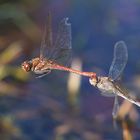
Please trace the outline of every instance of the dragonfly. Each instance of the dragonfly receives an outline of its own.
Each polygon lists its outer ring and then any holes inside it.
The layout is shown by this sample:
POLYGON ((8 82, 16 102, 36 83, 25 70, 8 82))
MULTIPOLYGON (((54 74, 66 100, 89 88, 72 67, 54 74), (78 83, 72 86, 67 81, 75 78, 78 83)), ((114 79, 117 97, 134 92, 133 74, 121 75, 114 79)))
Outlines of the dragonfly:
POLYGON ((32 59, 28 61, 24 61, 21 66, 24 71, 29 72, 31 71, 40 76, 37 77, 42 77, 48 74, 53 70, 58 70, 70 72, 81 75, 89 77, 95 77, 96 73, 92 72, 83 72, 67 67, 63 65, 63 60, 69 56, 69 52, 71 52, 72 47, 71 43, 72 39, 71 34, 71 23, 68 22, 68 18, 65 18, 61 20, 58 27, 58 31, 55 39, 53 38, 52 25, 51 27, 52 23, 51 13, 49 12, 47 19, 47 24, 44 31, 41 43, 40 52, 40 56, 32 59))
POLYGON ((140 107, 140 102, 129 94, 128 93, 125 89, 120 86, 120 84, 118 84, 117 80, 119 80, 125 67, 127 63, 128 58, 128 54, 127 47, 124 41, 119 41, 115 44, 114 49, 114 55, 112 63, 110 67, 110 68, 109 72, 108 77, 104 77, 100 76, 90 77, 89 81, 91 85, 92 85, 98 88, 103 96, 114 97, 114 104, 112 114, 114 119, 115 117, 116 119, 119 108, 118 97, 119 96, 138 106, 140 107))

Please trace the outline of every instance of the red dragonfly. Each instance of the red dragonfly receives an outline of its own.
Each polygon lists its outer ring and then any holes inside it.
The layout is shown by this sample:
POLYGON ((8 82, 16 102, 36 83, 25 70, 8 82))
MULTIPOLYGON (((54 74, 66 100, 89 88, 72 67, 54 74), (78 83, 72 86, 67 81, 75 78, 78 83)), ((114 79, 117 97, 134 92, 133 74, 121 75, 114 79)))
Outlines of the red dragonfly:
POLYGON ((73 69, 64 66, 60 63, 63 57, 64 59, 64 55, 66 57, 71 50, 72 49, 71 42, 71 25, 72 24, 68 23, 68 18, 66 18, 62 19, 60 23, 59 22, 58 33, 57 31, 55 42, 53 42, 52 28, 51 25, 51 14, 49 13, 47 20, 47 24, 44 31, 43 37, 41 42, 40 55, 39 57, 33 59, 28 61, 24 61, 22 64, 22 69, 27 72, 31 71, 35 73, 36 74, 40 74, 39 78, 40 77, 44 76, 47 74, 51 72, 51 70, 57 70, 66 71, 89 77, 96 77, 96 73, 90 72, 83 72, 73 69), (48 57, 45 57, 45 52, 47 53, 46 56, 48 57))

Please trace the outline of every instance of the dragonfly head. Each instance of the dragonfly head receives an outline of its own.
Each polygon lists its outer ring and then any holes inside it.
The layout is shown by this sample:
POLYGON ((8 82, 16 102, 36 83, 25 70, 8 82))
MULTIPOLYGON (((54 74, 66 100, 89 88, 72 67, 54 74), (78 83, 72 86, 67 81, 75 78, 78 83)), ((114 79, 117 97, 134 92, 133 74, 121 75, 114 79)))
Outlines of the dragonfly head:
POLYGON ((99 81, 99 79, 96 75, 95 77, 91 77, 89 80, 90 84, 94 86, 98 86, 97 85, 99 81))
POLYGON ((27 72, 31 71, 32 65, 31 61, 24 61, 21 66, 23 70, 27 72))

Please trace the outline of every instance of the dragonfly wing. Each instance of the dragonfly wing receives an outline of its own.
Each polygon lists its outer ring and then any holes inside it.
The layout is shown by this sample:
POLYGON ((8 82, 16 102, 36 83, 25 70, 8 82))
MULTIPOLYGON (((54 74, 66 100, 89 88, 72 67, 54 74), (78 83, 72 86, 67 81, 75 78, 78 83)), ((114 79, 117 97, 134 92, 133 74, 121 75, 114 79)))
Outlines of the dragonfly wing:
POLYGON ((120 76, 124 69, 126 65, 128 58, 128 54, 127 47, 124 41, 120 41, 116 43, 114 47, 114 55, 113 59, 109 72, 109 78, 113 79, 114 80, 118 78, 120 76))
POLYGON ((129 94, 128 95, 128 91, 122 87, 119 87, 121 86, 116 84, 115 86, 117 90, 116 93, 117 95, 123 98, 136 105, 140 107, 140 101, 138 100, 133 96, 129 94))
POLYGON ((54 56, 50 57, 55 60, 57 59, 57 62, 62 63, 63 63, 63 61, 65 62, 71 55, 72 44, 71 43, 72 38, 71 35, 71 25, 72 24, 68 23, 68 18, 64 18, 60 23, 58 28, 58 32, 56 38, 56 40, 54 45, 54 49, 53 53, 54 52, 52 55, 54 56))
POLYGON ((117 118, 118 110, 119 112, 119 106, 118 97, 119 96, 115 95, 114 104, 113 108, 112 115, 114 119, 117 118))
POLYGON ((114 93, 102 92, 101 91, 101 95, 108 97, 114 97, 116 95, 114 93))
POLYGON ((49 57, 50 52, 52 48, 52 26, 50 25, 52 25, 51 21, 52 23, 51 12, 49 12, 48 15, 47 19, 47 23, 45 24, 45 28, 43 34, 42 41, 41 41, 40 56, 41 60, 42 59, 46 56, 49 57))

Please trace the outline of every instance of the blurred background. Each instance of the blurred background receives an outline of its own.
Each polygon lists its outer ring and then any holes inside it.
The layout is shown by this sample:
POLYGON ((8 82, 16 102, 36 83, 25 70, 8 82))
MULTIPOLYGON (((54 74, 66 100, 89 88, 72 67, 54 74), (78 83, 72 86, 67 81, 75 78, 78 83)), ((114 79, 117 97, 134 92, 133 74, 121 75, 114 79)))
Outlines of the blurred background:
POLYGON ((61 19, 65 17, 69 17, 69 21, 72 25, 72 61, 71 66, 76 69, 96 72, 98 75, 107 76, 112 61, 114 44, 120 40, 124 40, 127 44, 129 55, 129 59, 122 78, 122 83, 130 92, 132 94, 138 98, 140 98, 140 15, 140 0, 108 0, 104 1, 98 0, 43 0, 37 1, 39 0, 1 0, 0 3, 0 139, 3 140, 118 140, 122 139, 127 140, 140 140, 140 120, 139 116, 140 110, 137 106, 133 105, 122 99, 120 99, 120 108, 117 121, 114 122, 112 118, 113 98, 108 98, 101 96, 99 91, 90 85, 87 77, 82 77, 70 74, 67 72, 53 71, 48 75, 42 78, 38 78, 32 73, 26 73, 21 68, 21 63, 26 60, 39 56, 40 44, 44 27, 49 10, 51 11, 53 20, 53 25, 54 32, 57 31, 57 26, 61 19), (114 124, 116 122, 116 126, 114 129, 114 124))

